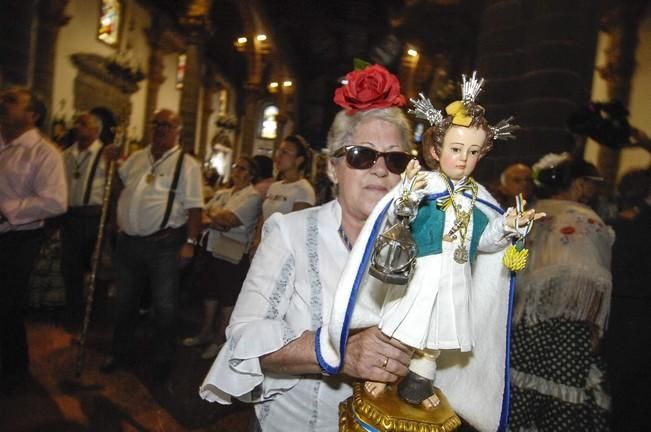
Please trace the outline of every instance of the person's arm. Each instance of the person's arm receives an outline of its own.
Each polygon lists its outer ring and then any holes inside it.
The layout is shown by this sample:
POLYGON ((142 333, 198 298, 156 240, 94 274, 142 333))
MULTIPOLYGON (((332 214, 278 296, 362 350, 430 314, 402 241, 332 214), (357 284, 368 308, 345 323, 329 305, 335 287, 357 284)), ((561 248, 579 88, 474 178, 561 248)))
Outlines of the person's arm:
MULTIPOLYGON (((188 210, 188 218, 186 227, 187 231, 187 239, 196 241, 201 233, 201 226, 202 208, 192 208, 188 210)), ((179 265, 184 266, 190 262, 194 254, 194 245, 188 242, 184 242, 179 251, 178 257, 179 265)))
POLYGON ((252 260, 255 255, 260 243, 263 223, 264 223, 262 214, 260 214, 256 225, 249 250, 249 256, 252 260))
MULTIPOLYGON (((294 300, 298 294, 295 279, 296 265, 295 246, 287 226, 283 226, 282 215, 274 213, 264 225, 261 245, 253 261, 232 314, 226 333, 227 340, 214 363, 201 388, 203 398, 229 404, 234 397, 247 402, 264 401, 293 387, 299 380, 298 376, 268 374, 261 362, 261 358, 291 345, 283 354, 293 359, 294 348, 305 346, 299 340, 306 327, 293 319, 291 324, 284 318, 291 315, 299 319, 310 312, 301 308, 294 300)), ((295 365, 286 362, 286 367, 296 369, 295 365)), ((301 369, 305 368, 306 361, 302 361, 301 369)))
POLYGON ((306 180, 301 180, 302 183, 298 183, 300 187, 295 190, 294 203, 292 207, 292 212, 308 208, 314 206, 316 201, 316 197, 314 189, 310 183, 306 180))
POLYGON ((260 211, 261 198, 258 193, 252 190, 242 199, 227 202, 225 207, 207 211, 212 222, 212 228, 225 231, 244 225, 246 230, 251 230, 251 226, 257 222, 260 211))
POLYGON ((62 156, 58 150, 48 148, 32 162, 36 165, 29 168, 33 175, 32 185, 33 195, 25 198, 0 202, 0 213, 13 225, 21 225, 60 215, 66 212, 68 204, 68 191, 62 156))
POLYGON ((534 209, 528 210, 518 217, 515 209, 510 208, 505 214, 494 218, 490 221, 479 240, 478 245, 478 249, 483 252, 494 252, 503 249, 509 245, 513 238, 519 238, 526 228, 527 223, 538 220, 546 216, 546 213, 536 213, 534 209), (517 216, 518 229, 515 228, 517 216))
POLYGON ((292 208, 292 211, 296 211, 308 208, 312 206, 312 205, 306 202, 295 202, 292 208))
POLYGON ((232 228, 242 225, 241 221, 235 213, 231 209, 217 209, 212 211, 208 211, 208 216, 211 221, 211 227, 221 231, 226 231, 232 228))
MULTIPOLYGON (((385 335, 376 327, 370 327, 351 334, 348 340, 342 373, 355 378, 380 382, 394 382, 399 378, 407 374, 412 350, 399 342, 385 335)), ((316 374, 321 372, 315 353, 315 333, 311 331, 305 331, 301 336, 280 349, 261 358, 261 363, 263 371, 286 375, 316 374)))
MULTIPOLYGON (((202 229, 201 219, 204 200, 203 196, 202 179, 199 165, 194 159, 187 157, 183 160, 184 166, 187 170, 183 178, 183 187, 181 188, 182 200, 188 214, 186 233, 188 241, 197 241, 202 229)), ((194 254, 194 245, 188 242, 184 242, 179 252, 178 256, 179 264, 183 266, 189 263, 194 254)))

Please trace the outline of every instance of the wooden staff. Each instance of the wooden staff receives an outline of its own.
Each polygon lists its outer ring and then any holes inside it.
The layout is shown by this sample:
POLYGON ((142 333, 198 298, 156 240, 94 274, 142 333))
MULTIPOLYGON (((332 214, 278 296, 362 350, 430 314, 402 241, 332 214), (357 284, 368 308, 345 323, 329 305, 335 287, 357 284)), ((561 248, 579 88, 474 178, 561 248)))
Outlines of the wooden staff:
MULTIPOLYGON (((116 164, 115 160, 110 160, 107 171, 107 175, 103 193, 103 198, 101 211, 97 238, 95 244, 91 262, 91 270, 89 280, 89 287, 86 301, 84 318, 80 338, 80 346, 76 360, 75 371, 75 376, 78 378, 81 374, 84 366, 85 354, 85 347, 88 329, 91 317, 93 307, 96 284, 96 277, 100 262, 105 225, 107 217, 111 194, 113 178, 116 164)), ((127 128, 119 128, 116 137, 119 137, 119 146, 122 146, 124 139, 124 132, 127 128)))

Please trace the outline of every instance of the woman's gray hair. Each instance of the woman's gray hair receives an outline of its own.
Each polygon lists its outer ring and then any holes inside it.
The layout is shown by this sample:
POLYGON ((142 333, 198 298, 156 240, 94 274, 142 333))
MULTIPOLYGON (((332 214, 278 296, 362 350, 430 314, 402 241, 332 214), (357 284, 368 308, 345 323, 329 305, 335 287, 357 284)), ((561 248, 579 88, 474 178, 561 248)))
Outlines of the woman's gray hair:
POLYGON ((327 145, 330 156, 338 149, 344 146, 354 144, 352 138, 358 126, 363 122, 372 119, 376 119, 385 121, 396 126, 400 132, 403 150, 407 152, 410 151, 412 138, 412 127, 410 122, 402 110, 394 106, 389 108, 381 108, 364 111, 358 111, 351 115, 342 110, 335 117, 328 133, 327 140, 327 145))

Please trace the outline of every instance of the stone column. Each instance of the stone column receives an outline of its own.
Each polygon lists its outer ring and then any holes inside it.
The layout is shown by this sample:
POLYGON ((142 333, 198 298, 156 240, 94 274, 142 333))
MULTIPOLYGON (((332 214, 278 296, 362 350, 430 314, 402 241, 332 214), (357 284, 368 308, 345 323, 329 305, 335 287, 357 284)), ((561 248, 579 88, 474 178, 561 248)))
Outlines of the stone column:
POLYGON ((566 122, 569 115, 588 101, 590 97, 598 21, 593 2, 589 0, 580 0, 570 3, 560 0, 488 0, 482 17, 482 31, 479 36, 478 51, 478 71, 487 79, 486 92, 480 100, 487 110, 489 121, 493 123, 509 115, 516 115, 516 121, 522 128, 517 134, 517 141, 497 142, 493 150, 479 166, 485 177, 496 178, 506 165, 518 161, 530 164, 545 153, 573 150, 574 140, 567 128, 566 122))
POLYGON ((35 36, 32 31, 32 24, 37 21, 37 0, 3 0, 0 15, 0 73, 3 81, 7 84, 30 86, 33 76, 33 58, 35 54, 35 36))
POLYGON ((264 93, 260 86, 252 83, 247 83, 244 87, 244 115, 240 124, 240 134, 241 138, 239 152, 235 152, 238 154, 252 154, 254 141, 258 130, 259 116, 259 103, 264 93))
POLYGON ((183 128, 181 134, 181 143, 186 151, 194 150, 197 125, 198 108, 202 82, 201 75, 200 47, 196 40, 188 43, 186 50, 186 69, 184 83, 181 96, 179 111, 183 124, 183 128))
POLYGON ((204 160, 206 153, 207 146, 210 145, 208 134, 208 126, 211 115, 214 111, 213 106, 213 98, 216 92, 214 84, 208 78, 204 86, 200 132, 199 147, 197 157, 202 161, 204 160))
MULTIPOLYGON (((631 80, 636 67, 635 56, 639 40, 638 36, 640 21, 645 15, 645 10, 648 5, 649 0, 634 0, 617 4, 607 15, 605 22, 606 31, 609 35, 609 45, 605 50, 607 58, 606 64, 598 68, 601 77, 606 81, 609 100, 619 100, 625 107, 629 104, 631 88, 631 80)), ((607 184, 607 189, 613 191, 619 166, 620 151, 601 145, 599 149, 598 162, 599 169, 607 184)))
POLYGON ((274 153, 278 149, 284 138, 287 134, 285 132, 285 127, 288 122, 289 118, 285 113, 285 111, 279 109, 279 113, 276 118, 277 126, 277 136, 274 145, 274 153))
POLYGON ((157 106, 158 95, 160 87, 166 78, 163 74, 164 66, 163 62, 164 52, 159 42, 157 33, 149 34, 150 52, 148 67, 147 85, 145 102, 144 119, 143 142, 145 145, 151 142, 151 128, 150 121, 157 106))
POLYGON ((50 112, 52 105, 52 96, 54 76, 54 66, 58 36, 60 28, 68 23, 71 17, 64 14, 68 0, 40 0, 38 6, 38 30, 36 38, 35 62, 33 72, 33 89, 42 97, 50 112))

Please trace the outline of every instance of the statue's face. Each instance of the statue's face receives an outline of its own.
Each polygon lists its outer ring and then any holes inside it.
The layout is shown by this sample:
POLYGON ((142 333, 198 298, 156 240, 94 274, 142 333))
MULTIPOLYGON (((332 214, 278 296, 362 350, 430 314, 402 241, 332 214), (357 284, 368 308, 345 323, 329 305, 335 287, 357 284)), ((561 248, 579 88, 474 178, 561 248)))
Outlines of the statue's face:
POLYGON ((481 156, 481 151, 486 139, 486 132, 481 128, 458 126, 453 125, 448 130, 444 138, 442 148, 438 155, 432 147, 432 156, 439 162, 441 171, 453 180, 459 180, 464 177, 472 174, 481 156))

